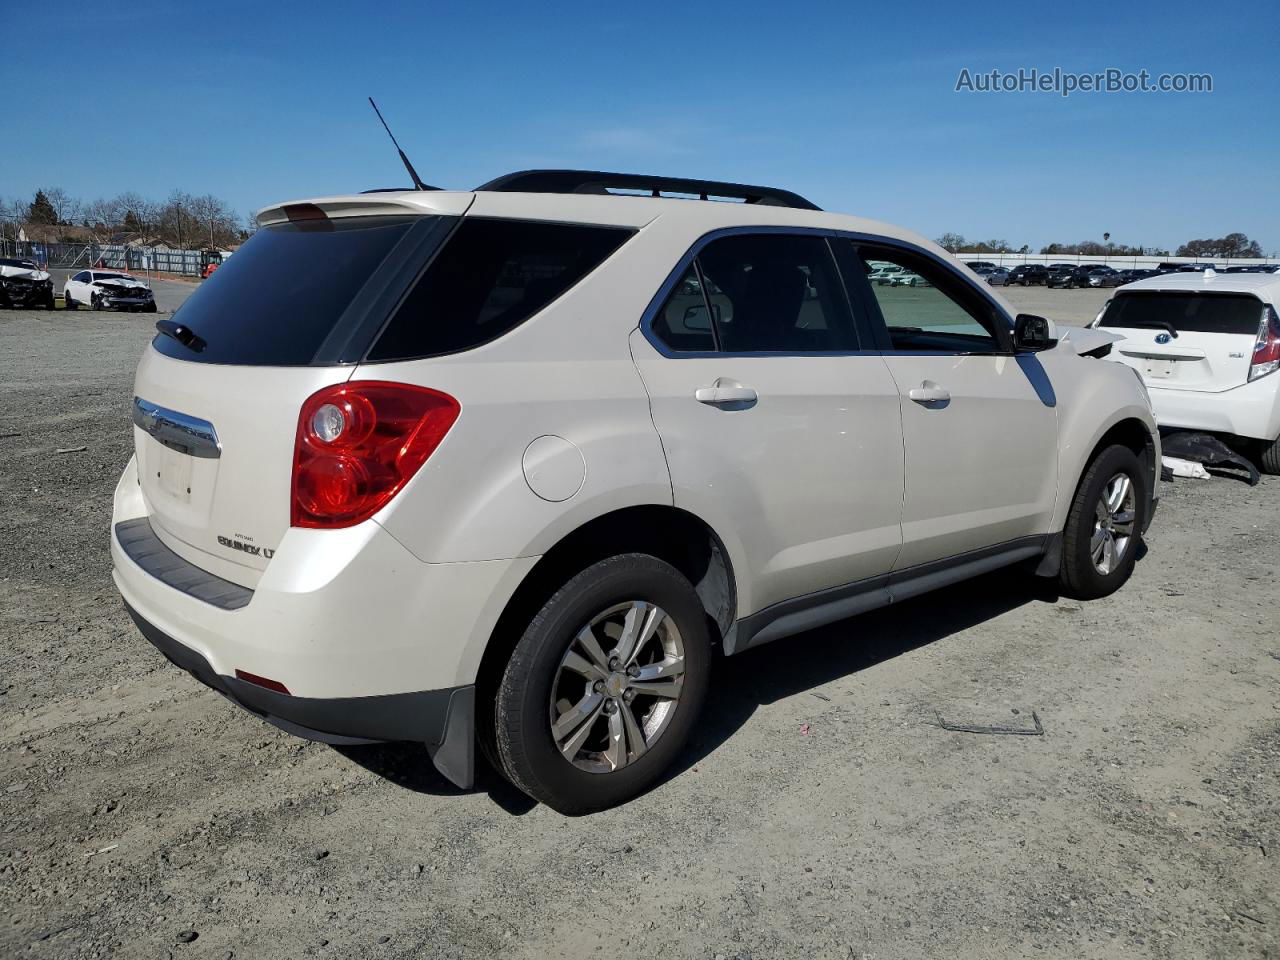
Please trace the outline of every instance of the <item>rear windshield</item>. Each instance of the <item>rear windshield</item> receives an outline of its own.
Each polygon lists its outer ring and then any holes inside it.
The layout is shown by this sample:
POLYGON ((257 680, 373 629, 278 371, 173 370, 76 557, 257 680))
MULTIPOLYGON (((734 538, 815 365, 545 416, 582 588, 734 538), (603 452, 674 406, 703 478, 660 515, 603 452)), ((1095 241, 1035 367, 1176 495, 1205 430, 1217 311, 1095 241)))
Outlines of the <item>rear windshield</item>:
POLYGON ((1246 294, 1159 292, 1133 292, 1119 295, 1113 299, 1098 324, 1103 327, 1136 328, 1157 327, 1169 322, 1178 332, 1197 332, 1256 336, 1259 329, 1262 303, 1256 298, 1246 294))
POLYGON ((401 305, 368 355, 368 361, 393 361, 440 355, 469 349, 491 341, 531 317, 585 277, 633 233, 622 228, 555 223, 476 218, 464 220, 401 305))
POLYGON ((198 353, 161 334, 153 342, 159 352, 179 359, 213 363, 286 366, 311 364, 321 345, 375 271, 418 218, 381 216, 298 221, 262 227, 190 296, 173 318, 196 333, 207 345, 198 353))

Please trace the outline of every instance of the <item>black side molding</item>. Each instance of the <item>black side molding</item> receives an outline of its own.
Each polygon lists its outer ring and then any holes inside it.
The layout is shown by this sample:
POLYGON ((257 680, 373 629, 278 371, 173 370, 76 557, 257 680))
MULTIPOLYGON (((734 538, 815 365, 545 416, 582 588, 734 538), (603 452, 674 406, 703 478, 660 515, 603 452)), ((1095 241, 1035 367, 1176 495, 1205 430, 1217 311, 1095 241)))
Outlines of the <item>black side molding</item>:
POLYGON ((775 604, 735 622, 722 644, 727 655, 882 607, 1022 561, 1044 555, 1060 542, 1052 536, 1036 535, 833 588, 775 604))

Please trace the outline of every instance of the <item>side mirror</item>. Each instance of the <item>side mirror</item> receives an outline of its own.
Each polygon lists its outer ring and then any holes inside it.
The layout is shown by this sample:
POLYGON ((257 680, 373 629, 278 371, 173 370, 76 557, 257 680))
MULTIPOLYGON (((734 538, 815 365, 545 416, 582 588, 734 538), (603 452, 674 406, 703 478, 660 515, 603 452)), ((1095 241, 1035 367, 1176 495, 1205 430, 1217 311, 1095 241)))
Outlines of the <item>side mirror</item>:
POLYGON ((1058 341, 1055 324, 1050 320, 1040 316, 1028 314, 1018 314, 1015 319, 1014 336, 1015 349, 1019 352, 1038 352, 1054 347, 1058 341))

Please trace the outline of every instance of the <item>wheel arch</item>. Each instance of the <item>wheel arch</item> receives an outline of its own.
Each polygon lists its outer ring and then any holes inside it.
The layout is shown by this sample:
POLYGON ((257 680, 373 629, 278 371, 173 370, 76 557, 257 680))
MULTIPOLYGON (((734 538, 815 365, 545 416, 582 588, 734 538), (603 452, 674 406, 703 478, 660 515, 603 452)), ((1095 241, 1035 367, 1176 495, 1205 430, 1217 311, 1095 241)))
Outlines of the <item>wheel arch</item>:
POLYGON ((624 507, 598 516, 578 526, 547 550, 516 587, 497 620, 482 655, 475 683, 482 692, 492 690, 525 626, 552 593, 577 572, 606 557, 629 552, 648 553, 669 563, 690 579, 703 605, 713 640, 722 640, 736 618, 737 596, 732 560, 722 539, 701 517, 672 505, 650 504, 624 507))
MULTIPOLYGON (((1121 445, 1133 451, 1143 465, 1146 476, 1148 490, 1153 497, 1157 495, 1160 464, 1158 434, 1153 423, 1136 411, 1119 411, 1116 416, 1099 428, 1089 444, 1078 448, 1085 453, 1073 464, 1066 483, 1062 485, 1053 530, 1061 531, 1070 505, 1088 467, 1103 450, 1113 445, 1121 445)), ((1151 510, 1143 518, 1143 531, 1151 520, 1151 510)))

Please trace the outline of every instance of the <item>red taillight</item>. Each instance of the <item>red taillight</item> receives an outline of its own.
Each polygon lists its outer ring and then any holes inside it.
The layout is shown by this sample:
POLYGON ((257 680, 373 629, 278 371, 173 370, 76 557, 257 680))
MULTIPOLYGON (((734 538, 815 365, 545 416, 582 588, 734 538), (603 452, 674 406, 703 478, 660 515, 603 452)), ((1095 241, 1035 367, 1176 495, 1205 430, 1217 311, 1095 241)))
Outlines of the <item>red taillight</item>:
POLYGON ((1249 381, 1276 371, 1280 366, 1280 317, 1272 306, 1266 306, 1264 311, 1253 353, 1249 375, 1249 381))
POLYGON ((312 395, 302 406, 296 437, 292 487, 291 521, 294 526, 330 528, 351 526, 368 518, 389 502, 437 448, 461 412, 457 400, 446 394, 418 386, 378 381, 355 381, 326 388, 312 395))

